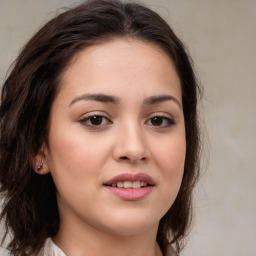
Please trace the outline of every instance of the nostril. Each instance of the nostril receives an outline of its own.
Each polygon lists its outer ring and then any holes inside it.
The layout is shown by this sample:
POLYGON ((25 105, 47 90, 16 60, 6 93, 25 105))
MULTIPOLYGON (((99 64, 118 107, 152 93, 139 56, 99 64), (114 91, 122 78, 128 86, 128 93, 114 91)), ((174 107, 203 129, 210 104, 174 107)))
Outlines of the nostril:
MULTIPOLYGON (((121 158, 120 156, 120 160, 125 160, 128 161, 126 160, 132 161, 132 158, 130 158, 126 156, 122 156, 121 158)), ((147 157, 143 157, 139 160, 145 161, 146 161, 147 157)), ((140 159, 136 159, 138 160, 140 159)))
POLYGON ((124 156, 119 159, 125 160, 128 160, 128 157, 124 156))

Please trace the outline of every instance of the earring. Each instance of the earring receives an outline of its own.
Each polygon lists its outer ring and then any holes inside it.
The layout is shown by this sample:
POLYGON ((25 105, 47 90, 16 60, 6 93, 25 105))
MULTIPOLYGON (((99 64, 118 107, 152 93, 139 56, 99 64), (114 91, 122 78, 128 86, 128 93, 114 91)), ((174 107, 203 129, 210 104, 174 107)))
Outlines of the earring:
POLYGON ((37 167, 37 171, 40 171, 43 167, 43 163, 41 163, 40 166, 37 167))

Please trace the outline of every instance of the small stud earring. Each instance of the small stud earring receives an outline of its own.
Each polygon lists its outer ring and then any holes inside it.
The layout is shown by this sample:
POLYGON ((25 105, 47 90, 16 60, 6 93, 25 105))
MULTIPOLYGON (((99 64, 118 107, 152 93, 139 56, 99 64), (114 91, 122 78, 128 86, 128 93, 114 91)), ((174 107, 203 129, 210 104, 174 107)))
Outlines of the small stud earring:
POLYGON ((37 167, 37 171, 40 171, 43 167, 43 163, 41 163, 40 166, 37 167))

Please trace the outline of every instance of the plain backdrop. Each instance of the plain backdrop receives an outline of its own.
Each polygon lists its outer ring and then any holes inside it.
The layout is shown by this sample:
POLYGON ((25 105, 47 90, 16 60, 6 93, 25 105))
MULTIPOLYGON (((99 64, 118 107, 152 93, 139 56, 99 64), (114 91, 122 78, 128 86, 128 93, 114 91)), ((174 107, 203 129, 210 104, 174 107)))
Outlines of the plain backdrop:
MULTIPOLYGON (((255 165, 256 153, 256 120, 255 116, 256 108, 255 100, 256 90, 256 1, 251 0, 145 0, 142 2, 162 15, 169 23, 188 48, 194 61, 196 70, 204 90, 204 99, 202 103, 202 115, 207 131, 205 153, 202 162, 207 163, 205 155, 210 154, 208 166, 195 192, 195 217, 192 231, 189 237, 187 247, 181 255, 186 256, 256 256, 255 234, 256 226, 256 169, 255 165)), ((2 84, 8 68, 19 52, 24 43, 28 40, 37 29, 57 13, 60 7, 71 6, 80 2, 73 0, 0 0, 0 80, 2 84)), ((6 255, 4 251, 0 249, 0 255, 6 255)))

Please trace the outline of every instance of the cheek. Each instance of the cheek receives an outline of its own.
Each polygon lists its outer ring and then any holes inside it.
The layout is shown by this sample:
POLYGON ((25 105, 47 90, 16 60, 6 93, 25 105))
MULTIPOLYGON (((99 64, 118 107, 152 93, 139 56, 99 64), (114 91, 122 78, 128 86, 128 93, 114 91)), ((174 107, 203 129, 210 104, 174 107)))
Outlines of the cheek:
POLYGON ((97 190, 101 185, 101 172, 107 158, 108 149, 109 145, 108 141, 95 140, 94 136, 85 136, 84 132, 70 131, 68 133, 61 130, 59 132, 50 134, 50 151, 48 155, 48 161, 50 170, 58 192, 60 205, 64 203, 75 209, 83 204, 90 205, 90 196, 87 195, 95 194, 97 190))
POLYGON ((156 162, 166 175, 176 175, 180 176, 180 174, 182 175, 184 167, 185 158, 186 152, 186 145, 185 136, 182 132, 181 134, 169 139, 166 139, 160 143, 159 144, 160 146, 156 149, 155 154, 157 155, 156 160, 156 162))
POLYGON ((161 174, 160 177, 160 188, 162 195, 163 200, 166 204, 165 207, 165 211, 167 211, 173 203, 179 191, 182 180, 184 168, 185 159, 186 151, 186 146, 185 135, 181 134, 180 136, 175 136, 175 139, 166 140, 159 144, 162 146, 158 148, 155 153, 155 161, 161 174))
POLYGON ((70 130, 61 129, 56 132, 52 131, 49 136, 51 144, 50 145, 50 150, 48 156, 48 161, 49 167, 57 187, 71 187, 77 184, 81 184, 88 180, 88 185, 96 181, 94 178, 99 176, 101 170, 107 160, 108 154, 109 140, 107 137, 100 139, 95 139, 94 135, 90 136, 86 136, 83 130, 79 129, 79 131, 74 129, 74 131, 70 130))

